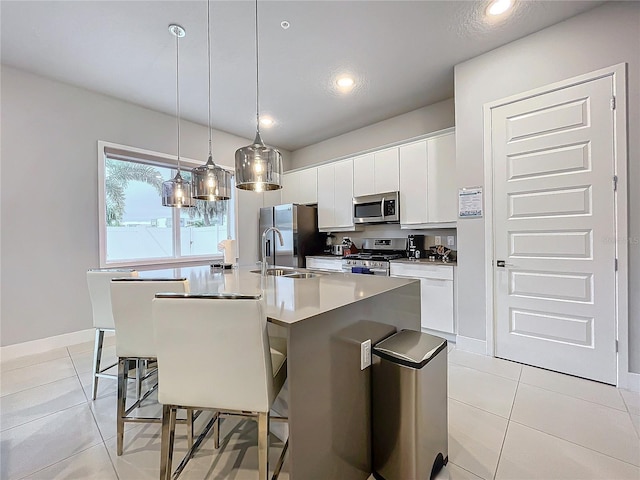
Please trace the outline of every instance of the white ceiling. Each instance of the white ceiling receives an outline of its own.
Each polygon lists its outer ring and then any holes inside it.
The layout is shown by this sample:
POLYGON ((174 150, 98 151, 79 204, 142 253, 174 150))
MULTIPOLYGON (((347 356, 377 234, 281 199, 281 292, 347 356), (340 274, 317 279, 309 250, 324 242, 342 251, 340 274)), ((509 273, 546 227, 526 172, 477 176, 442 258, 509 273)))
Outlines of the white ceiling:
MULTIPOLYGON (((454 65, 604 3, 600 1, 518 1, 510 17, 490 25, 485 18, 486 1, 282 1, 262 0, 259 4, 260 44, 260 111, 275 118, 276 126, 262 129, 264 141, 290 151, 452 97, 454 65), (339 94, 333 87, 334 75, 345 72, 354 75, 358 85, 350 95, 339 94), (286 19, 292 26, 284 31, 279 24, 286 19)), ((206 1, 57 1, 1 1, 1 63, 175 115, 175 38, 167 31, 168 23, 180 23, 188 32, 180 44, 180 71, 182 118, 207 125, 207 101, 206 1)), ((213 127, 251 139, 255 131, 255 90, 254 3, 250 1, 215 1, 211 3, 213 52, 212 83, 213 127)))

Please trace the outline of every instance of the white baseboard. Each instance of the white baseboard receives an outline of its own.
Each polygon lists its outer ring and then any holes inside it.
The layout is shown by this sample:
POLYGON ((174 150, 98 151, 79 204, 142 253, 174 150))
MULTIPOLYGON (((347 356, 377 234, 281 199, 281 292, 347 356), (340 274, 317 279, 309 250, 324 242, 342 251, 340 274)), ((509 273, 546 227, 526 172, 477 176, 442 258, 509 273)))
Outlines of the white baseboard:
POLYGON ((456 349, 459 350, 477 354, 485 355, 487 354, 486 350, 487 346, 485 341, 463 336, 457 335, 456 340, 456 349))
POLYGON ((83 330, 69 333, 26 342, 0 347, 0 360, 6 361, 25 356, 41 353, 58 348, 67 347, 76 344, 91 341, 95 338, 95 328, 83 330))
POLYGON ((619 388, 621 388, 632 391, 640 393, 640 374, 636 373, 628 372, 622 375, 619 379, 619 388))

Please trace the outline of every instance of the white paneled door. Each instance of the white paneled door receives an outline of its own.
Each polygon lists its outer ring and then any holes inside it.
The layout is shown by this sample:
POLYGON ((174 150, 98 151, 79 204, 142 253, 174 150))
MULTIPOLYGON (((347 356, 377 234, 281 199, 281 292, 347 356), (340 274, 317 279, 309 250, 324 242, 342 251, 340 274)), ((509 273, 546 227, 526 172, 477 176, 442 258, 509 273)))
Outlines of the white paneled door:
POLYGON ((491 110, 493 168, 495 325, 496 356, 611 384, 616 384, 616 293, 614 175, 613 77, 604 77, 502 105, 491 110))

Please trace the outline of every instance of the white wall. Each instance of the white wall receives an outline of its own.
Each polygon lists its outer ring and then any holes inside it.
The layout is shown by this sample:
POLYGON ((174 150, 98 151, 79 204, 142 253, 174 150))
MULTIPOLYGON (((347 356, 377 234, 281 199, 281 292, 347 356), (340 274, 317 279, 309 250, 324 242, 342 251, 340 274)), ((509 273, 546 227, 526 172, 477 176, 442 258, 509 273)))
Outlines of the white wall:
POLYGON ((408 139, 454 126, 454 104, 453 99, 448 99, 441 102, 406 113, 318 143, 292 152, 290 168, 300 168, 350 155, 408 139))
MULTIPOLYGON (((492 101, 626 61, 628 65, 629 210, 629 234, 633 240, 640 237, 640 2, 616 2, 602 6, 461 64, 455 67, 455 100, 457 167, 458 183, 460 187, 482 185, 484 178, 483 149, 483 104, 492 101)), ((484 219, 466 219, 458 222, 458 293, 460 300, 458 314, 459 334, 479 340, 486 340, 485 301, 485 270, 484 219)), ((632 241, 629 245, 630 299, 629 314, 630 372, 640 372, 640 267, 640 245, 632 241)))
MULTIPOLYGON (((1 189, 1 291, 0 344, 4 346, 85 329, 92 327, 90 304, 86 284, 86 270, 99 265, 98 226, 97 141, 102 140, 174 155, 176 147, 175 117, 163 114, 99 94, 2 66, 1 75, 1 99, 2 168, 1 189)), ((207 127, 184 121, 182 125, 181 155, 206 161, 208 134, 207 127)), ((213 145, 215 161, 222 165, 233 166, 235 150, 253 140, 214 131, 213 145)), ((254 256, 257 226, 240 218, 238 227, 240 258, 254 256)), ((283 151, 286 166, 290 152, 283 151)))

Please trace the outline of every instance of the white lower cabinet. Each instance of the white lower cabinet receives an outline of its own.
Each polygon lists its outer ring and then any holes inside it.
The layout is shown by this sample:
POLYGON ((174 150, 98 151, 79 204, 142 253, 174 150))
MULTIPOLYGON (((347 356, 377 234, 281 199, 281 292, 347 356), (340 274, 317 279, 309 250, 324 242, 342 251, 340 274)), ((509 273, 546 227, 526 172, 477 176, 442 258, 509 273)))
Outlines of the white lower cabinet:
POLYGON ((399 277, 420 279, 421 305, 421 327, 425 329, 454 334, 456 333, 455 311, 454 304, 455 300, 454 289, 454 265, 433 265, 422 263, 391 262, 390 273, 392 277, 399 277))

